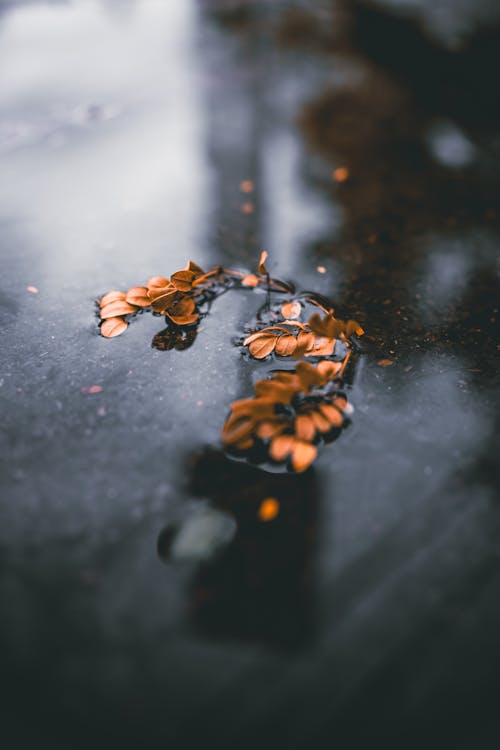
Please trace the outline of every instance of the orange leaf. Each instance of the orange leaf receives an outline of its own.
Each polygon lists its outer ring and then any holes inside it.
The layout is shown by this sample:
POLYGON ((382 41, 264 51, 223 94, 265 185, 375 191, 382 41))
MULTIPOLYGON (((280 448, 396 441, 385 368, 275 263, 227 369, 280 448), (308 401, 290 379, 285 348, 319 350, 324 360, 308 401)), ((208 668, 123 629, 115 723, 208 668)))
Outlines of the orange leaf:
POLYGON ((151 278, 147 281, 146 285, 149 290, 156 288, 161 288, 166 287, 169 283, 168 279, 160 276, 156 276, 151 278))
POLYGON ((196 306, 194 301, 191 297, 181 296, 176 300, 174 301, 168 307, 166 314, 173 322, 180 325, 184 325, 196 322, 198 318, 198 314, 196 310, 196 306))
POLYGON ((277 403, 289 403, 297 390, 297 388, 292 384, 279 382, 274 379, 258 381, 255 385, 255 392, 258 397, 268 397, 272 399, 277 403))
POLYGON ((294 428, 296 437, 301 440, 312 442, 315 436, 316 430, 314 423, 309 415, 305 414, 298 414, 295 418, 294 428))
POLYGON ((256 287, 260 283, 260 279, 254 274, 247 274, 242 278, 241 282, 243 286, 250 287, 256 287))
POLYGON ((274 519, 278 515, 280 506, 278 500, 272 497, 268 497, 263 500, 258 510, 258 516, 261 521, 268 522, 274 519))
POLYGON ((361 337, 364 333, 364 331, 357 321, 353 320, 349 320, 346 325, 345 331, 347 336, 354 334, 361 337))
POLYGON ((188 270, 182 270, 175 273, 170 277, 170 281, 178 291, 183 292, 187 292, 191 290, 193 280, 195 275, 192 271, 188 270))
POLYGON ((163 287, 149 288, 148 294, 151 300, 152 307, 155 312, 164 313, 173 303, 178 298, 179 294, 171 284, 168 284, 163 287))
POLYGON ((100 331, 102 336, 106 338, 112 338, 118 336, 125 331, 129 324, 121 317, 110 317, 105 320, 101 326, 100 331))
POLYGON ((342 362, 333 362, 328 360, 324 360, 318 363, 317 368, 323 379, 325 383, 326 382, 331 379, 338 374, 342 367, 342 362))
POLYGON ((284 430, 287 425, 287 420, 282 420, 274 422, 270 421, 260 421, 254 433, 262 440, 267 440, 272 438, 280 434, 284 430))
POLYGON ((297 374, 300 380, 302 389, 306 392, 309 392, 312 386, 322 384, 322 378, 316 367, 304 362, 299 362, 296 369, 297 374))
POLYGON ((273 399, 265 397, 243 399, 232 404, 231 405, 232 412, 235 417, 246 416, 252 416, 255 420, 267 419, 275 415, 275 402, 273 399))
POLYGON ((378 366, 385 367, 389 367, 393 365, 394 363, 394 361, 389 359, 382 359, 377 362, 378 366))
POLYGON ((290 319, 299 318, 302 311, 302 306, 297 300, 284 303, 281 307, 281 313, 285 319, 290 319))
POLYGON ((249 346, 249 350, 252 356, 256 359, 263 359, 272 353, 276 345, 276 338, 271 335, 265 335, 251 342, 249 346))
POLYGON ((129 289, 126 296, 126 301, 131 304, 142 308, 151 306, 151 301, 149 297, 147 287, 134 287, 129 289))
POLYGON ((319 409, 325 418, 329 421, 332 426, 337 427, 341 427, 344 421, 344 418, 341 412, 333 405, 324 403, 319 405, 319 409))
POLYGON ((335 345, 335 339, 319 336, 315 336, 312 347, 308 349, 305 356, 314 356, 319 357, 330 356, 333 354, 335 345))
POLYGON ((294 435, 279 435, 274 438, 270 444, 269 453, 271 459, 277 462, 284 462, 292 450, 295 440, 294 435))
POLYGON ((247 416, 234 420, 228 420, 224 426, 222 432, 222 442, 226 445, 232 445, 241 441, 249 437, 252 433, 254 424, 254 420, 247 416))
POLYGON ((265 262, 268 257, 268 253, 266 251, 262 251, 260 257, 257 271, 259 275, 268 275, 268 273, 267 269, 265 265, 265 262))
POLYGON ((190 260, 187 265, 187 266, 185 270, 191 271, 196 275, 205 273, 202 268, 192 261, 190 260))
POLYGON ((122 316, 133 313, 137 312, 137 307, 134 306, 123 300, 115 300, 117 301, 110 302, 103 307, 100 312, 100 316, 103 320, 107 318, 122 316))
POLYGON ((275 349, 276 353, 280 356, 288 356, 292 355, 295 351, 297 347, 297 339, 292 335, 281 335, 277 340, 275 349))
POLYGON ((121 301, 125 300, 126 294, 118 290, 114 290, 109 292, 102 297, 100 301, 100 307, 103 307, 112 302, 117 301, 121 301))
POLYGON ((310 415, 313 422, 317 431, 321 433, 325 433, 329 432, 332 428, 330 422, 324 415, 317 411, 311 411, 310 415))
POLYGON ((317 450, 315 446, 308 442, 300 440, 296 440, 293 446, 292 453, 292 466, 295 471, 300 473, 306 470, 314 461, 317 456, 317 450))
POLYGON ((297 347, 294 353, 295 358, 299 358, 311 349, 314 344, 315 338, 313 333, 300 332, 297 338, 297 347))

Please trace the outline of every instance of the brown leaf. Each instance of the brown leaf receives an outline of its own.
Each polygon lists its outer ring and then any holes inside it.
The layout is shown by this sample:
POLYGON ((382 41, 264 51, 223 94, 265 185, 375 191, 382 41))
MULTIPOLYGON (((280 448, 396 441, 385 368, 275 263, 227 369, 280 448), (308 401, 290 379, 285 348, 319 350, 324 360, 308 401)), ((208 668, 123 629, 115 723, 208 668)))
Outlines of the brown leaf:
POLYGON ((336 397, 333 401, 334 404, 338 409, 347 414, 352 414, 354 410, 352 406, 345 397, 341 396, 340 397, 336 397))
POLYGON ((124 332, 128 326, 128 323, 121 317, 111 317, 106 319, 103 323, 100 328, 101 335, 106 338, 112 338, 118 336, 124 332))
POLYGON ((265 335, 258 338, 251 342, 249 346, 249 353, 256 359, 263 359, 272 353, 276 345, 277 339, 271 335, 265 335))
POLYGON ((125 293, 117 290, 113 290, 104 295, 101 299, 99 304, 101 308, 112 302, 117 301, 124 301, 126 296, 125 293))
POLYGON ((292 450, 295 440, 294 435, 277 435, 271 442, 269 449, 269 454, 272 460, 279 462, 284 462, 292 450))
POLYGON ((179 294, 171 284, 165 285, 167 286, 151 288, 148 291, 149 296, 153 310, 158 313, 164 314, 166 311, 174 302, 179 296, 179 294))
POLYGON ((335 339, 319 336, 315 336, 312 347, 308 349, 305 356, 313 356, 318 357, 331 356, 333 353, 335 345, 335 339))
POLYGON ((299 362, 297 366, 296 371, 301 383, 301 386, 304 392, 309 392, 312 386, 322 384, 322 378, 316 367, 304 362, 299 362))
POLYGON ((292 450, 292 456, 291 460, 293 469, 299 473, 305 471, 314 461, 317 456, 317 449, 315 446, 308 442, 300 440, 295 440, 292 450))
POLYGON ((333 362, 328 360, 324 360, 319 362, 317 366, 318 371, 324 380, 326 382, 334 377, 338 374, 342 367, 342 362, 333 362))
POLYGON ((156 288, 161 288, 166 287, 169 283, 168 279, 164 277, 158 276, 154 276, 147 281, 146 285, 149 290, 156 288))
POLYGON ((224 445, 232 445, 249 437, 252 433, 254 424, 254 420, 247 416, 236 419, 228 419, 223 428, 222 433, 222 441, 224 445))
POLYGON ((273 378, 273 379, 258 381, 255 385, 255 392, 257 396, 271 398, 277 403, 289 403, 296 392, 296 388, 293 384, 280 382, 273 378))
POLYGON ((297 339, 292 335, 283 335, 278 338, 275 348, 276 353, 280 356, 291 356, 295 351, 297 347, 297 339))
POLYGON ((255 420, 268 419, 275 416, 275 403, 273 399, 265 397, 259 397, 240 400, 231 404, 231 408, 232 412, 235 417, 246 416, 251 416, 255 420))
POLYGON ((341 412, 333 405, 324 403, 319 405, 319 409, 324 417, 329 421, 332 426, 337 427, 341 427, 344 421, 344 418, 341 412))
POLYGON ((330 422, 324 415, 319 412, 314 410, 310 412, 311 419, 312 419, 315 426, 316 430, 322 433, 328 433, 332 428, 330 422))
POLYGON ((256 287, 260 283, 260 279, 254 274, 247 274, 242 278, 241 283, 243 286, 250 287, 256 287))
POLYGON ((389 367, 393 365, 394 365, 394 361, 389 359, 382 359, 377 362, 378 366, 385 367, 389 367))
POLYGON ((360 326, 358 322, 354 320, 349 320, 346 325, 345 331, 347 336, 350 336, 354 334, 361 337, 364 333, 364 329, 360 326))
POLYGON ((292 319, 299 318, 302 311, 302 307, 299 301, 295 300, 294 302, 293 300, 283 304, 281 307, 281 312, 282 316, 286 319, 292 319))
POLYGON ((197 321, 199 316, 196 310, 196 306, 194 301, 191 297, 181 296, 168 307, 166 314, 173 322, 179 325, 186 325, 194 323, 197 321))
POLYGON ((254 440, 251 436, 247 438, 243 439, 234 444, 234 448, 235 448, 242 451, 247 450, 249 450, 254 444, 254 440))
POLYGON ((267 440, 272 438, 280 434, 286 427, 288 423, 286 420, 281 420, 279 421, 261 421, 257 426, 255 433, 261 440, 267 440))
POLYGON ((151 301, 149 297, 147 287, 134 287, 129 289, 126 296, 126 301, 131 304, 141 308, 149 307, 151 305, 151 301))
POLYGON ((264 250, 263 252, 262 250, 260 257, 257 271, 259 275, 268 275, 268 273, 267 269, 265 265, 265 262, 268 257, 268 253, 264 250))
POLYGON ((187 292, 191 290, 192 285, 195 275, 192 271, 188 270, 182 270, 175 273, 170 277, 170 281, 178 291, 183 292, 187 292))
POLYGON ((201 274, 205 273, 203 269, 195 263, 194 262, 190 260, 187 265, 186 270, 192 271, 195 275, 201 274))
POLYGON ((108 318, 122 316, 137 312, 137 307, 134 306, 123 300, 117 300, 107 304, 101 308, 100 316, 103 320, 108 318))
POLYGON ((301 440, 312 442, 315 436, 316 430, 314 423, 310 416, 306 414, 299 414, 295 417, 294 428, 296 437, 301 440))
POLYGON ((314 345, 315 337, 313 333, 300 332, 297 338, 297 347, 294 353, 294 357, 299 358, 311 349, 314 345))

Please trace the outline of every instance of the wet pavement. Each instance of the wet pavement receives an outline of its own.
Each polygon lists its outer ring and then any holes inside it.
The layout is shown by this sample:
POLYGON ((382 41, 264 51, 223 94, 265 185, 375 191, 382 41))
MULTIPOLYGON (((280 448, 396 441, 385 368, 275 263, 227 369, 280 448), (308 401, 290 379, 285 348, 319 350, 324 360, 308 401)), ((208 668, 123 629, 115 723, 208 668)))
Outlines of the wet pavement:
POLYGON ((497 80, 500 34, 495 3, 442 3, 438 19, 432 3, 378 3, 82 1, 0 3, 0 240, 1 402, 0 601, 2 732, 8 748, 165 747, 183 748, 209 741, 219 747, 356 748, 383 742, 390 747, 495 747, 499 727, 500 513, 498 498, 498 329, 500 237, 500 103, 497 80), (194 262, 253 270, 262 247, 269 251, 271 274, 331 298, 339 316, 357 318, 367 332, 362 352, 347 375, 349 397, 355 409, 351 425, 303 476, 269 474, 223 457, 219 435, 231 401, 246 396, 268 365, 251 363, 234 343, 261 303, 259 294, 226 294, 216 301, 189 349, 160 351, 150 343, 164 325, 162 318, 139 316, 122 337, 108 341, 98 335, 94 299, 110 289, 125 289, 194 262), (277 516, 265 522, 259 510, 264 498, 278 499, 277 516))

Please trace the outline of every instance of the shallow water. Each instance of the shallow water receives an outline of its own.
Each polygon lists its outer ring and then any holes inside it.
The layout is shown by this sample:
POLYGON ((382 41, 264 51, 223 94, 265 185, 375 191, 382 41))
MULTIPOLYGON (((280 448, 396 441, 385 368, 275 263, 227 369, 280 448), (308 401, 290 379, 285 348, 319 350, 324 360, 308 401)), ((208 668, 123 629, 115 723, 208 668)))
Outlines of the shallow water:
POLYGON ((0 4, 0 214, 2 369, 0 376, 2 483, 0 510, 0 611, 3 731, 9 747, 124 747, 191 746, 208 739, 221 747, 272 744, 289 747, 365 746, 367 739, 413 747, 425 743, 485 746, 495 728, 500 582, 500 515, 497 479, 498 432, 499 176, 495 50, 476 29, 458 50, 421 36, 410 19, 384 16, 379 2, 357 12, 339 3, 185 2, 78 2, 0 4), (348 386, 355 412, 350 426, 303 477, 269 474, 225 459, 219 434, 231 401, 248 395, 258 370, 233 344, 263 299, 256 294, 226 294, 216 301, 190 349, 159 352, 150 342, 164 326, 162 319, 141 314, 123 336, 108 342, 98 335, 93 300, 108 289, 129 287, 194 262, 254 269, 261 248, 269 250, 271 273, 331 298, 339 315, 358 319, 368 335, 348 386), (279 514, 267 523, 259 518, 260 503, 269 496, 279 501, 279 514), (170 528, 185 532, 172 557, 170 528), (346 181, 334 179, 339 166, 349 170, 346 181))

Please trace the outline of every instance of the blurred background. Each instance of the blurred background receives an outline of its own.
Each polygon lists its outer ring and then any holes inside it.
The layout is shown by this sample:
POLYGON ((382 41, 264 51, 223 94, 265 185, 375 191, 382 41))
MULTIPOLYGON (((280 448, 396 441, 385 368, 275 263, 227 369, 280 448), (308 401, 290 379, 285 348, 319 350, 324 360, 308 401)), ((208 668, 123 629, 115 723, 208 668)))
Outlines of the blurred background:
POLYGON ((498 365, 500 129, 500 3, 486 0, 0 0, 0 290, 1 356, 0 641, 2 741, 7 750, 159 747, 192 748, 203 742, 226 747, 359 748, 382 742, 389 747, 491 748, 499 742, 500 514, 498 487, 498 365), (219 435, 230 401, 246 396, 270 363, 254 367, 233 344, 263 299, 256 294, 222 296, 187 351, 160 351, 150 344, 163 325, 159 318, 140 316, 122 337, 108 342, 99 336, 93 301, 110 289, 126 289, 194 262, 253 270, 261 248, 269 251, 271 273, 329 297, 339 315, 358 319, 367 333, 363 351, 349 371, 347 386, 355 411, 351 426, 303 476, 274 475, 228 460, 221 451, 219 435), (262 514, 262 500, 277 500, 272 519, 262 514))

